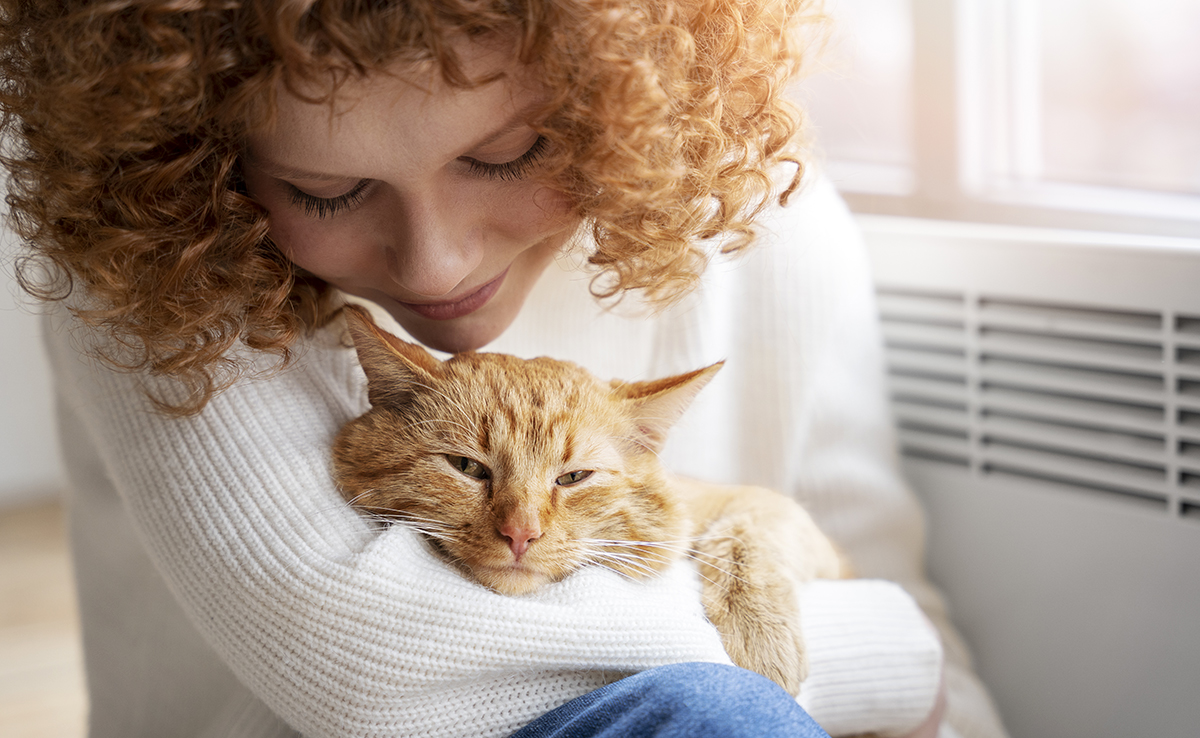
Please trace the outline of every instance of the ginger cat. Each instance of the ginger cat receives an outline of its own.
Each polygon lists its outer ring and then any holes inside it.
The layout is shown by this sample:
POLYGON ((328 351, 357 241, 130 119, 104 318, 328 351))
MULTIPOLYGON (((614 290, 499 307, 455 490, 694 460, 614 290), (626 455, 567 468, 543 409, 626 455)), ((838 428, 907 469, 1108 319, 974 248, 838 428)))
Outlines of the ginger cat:
POLYGON ((347 307, 347 322, 367 378, 371 410, 343 426, 333 446, 335 477, 346 500, 366 514, 409 525, 425 535, 435 551, 469 578, 504 595, 521 595, 560 580, 584 566, 599 565, 635 579, 650 577, 686 554, 696 560, 701 575, 704 606, 734 663, 767 676, 795 695, 807 673, 795 588, 805 580, 848 576, 842 557, 799 504, 762 488, 718 486, 668 476, 656 458, 670 428, 721 365, 655 381, 603 383, 575 364, 542 358, 526 361, 508 355, 467 352, 444 361, 379 329, 362 308, 347 307))

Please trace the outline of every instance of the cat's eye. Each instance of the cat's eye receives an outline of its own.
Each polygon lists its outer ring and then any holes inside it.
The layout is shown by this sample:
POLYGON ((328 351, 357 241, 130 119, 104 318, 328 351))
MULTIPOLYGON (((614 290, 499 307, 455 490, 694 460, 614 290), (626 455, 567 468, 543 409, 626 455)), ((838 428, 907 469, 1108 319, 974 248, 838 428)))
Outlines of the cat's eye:
POLYGON ((570 486, 583 481, 590 477, 594 472, 590 470, 577 470, 562 475, 556 479, 556 484, 560 486, 570 486))
POLYGON ((448 454, 445 457, 452 467, 464 475, 475 479, 484 480, 490 479, 490 472, 487 467, 475 460, 468 457, 448 454))

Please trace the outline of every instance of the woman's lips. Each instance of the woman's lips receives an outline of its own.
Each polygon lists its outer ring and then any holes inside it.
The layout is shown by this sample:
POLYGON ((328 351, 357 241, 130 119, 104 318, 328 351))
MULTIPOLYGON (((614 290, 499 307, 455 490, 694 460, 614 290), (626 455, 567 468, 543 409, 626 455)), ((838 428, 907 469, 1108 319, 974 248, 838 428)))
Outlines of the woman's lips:
POLYGON ((402 306, 424 318, 441 321, 450 320, 468 315, 483 307, 494 295, 501 285, 507 273, 507 269, 501 274, 472 293, 456 301, 437 303, 417 303, 399 302, 402 306))

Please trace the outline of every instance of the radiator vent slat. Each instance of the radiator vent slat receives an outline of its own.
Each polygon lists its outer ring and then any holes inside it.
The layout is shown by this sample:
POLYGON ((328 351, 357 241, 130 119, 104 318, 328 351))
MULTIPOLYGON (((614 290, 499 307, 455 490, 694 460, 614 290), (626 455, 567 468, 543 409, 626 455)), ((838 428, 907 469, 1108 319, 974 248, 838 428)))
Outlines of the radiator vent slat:
POLYGON ((1069 422, 1105 426, 1120 430, 1153 432, 1162 428, 1164 417, 1162 408, 1107 402, 1084 397, 1074 397, 1048 390, 1038 391, 1024 387, 1000 385, 982 385, 977 393, 983 409, 1032 414, 1040 413, 1069 422))
POLYGON ((1182 336, 1195 336, 1200 337, 1200 316, 1179 314, 1175 319, 1175 331, 1182 336))
POLYGON ((985 363, 980 373, 980 380, 984 389, 994 388, 1000 391, 1026 392, 1042 395, 1054 395, 1085 402, 1122 405, 1154 411, 1156 420, 1162 416, 1164 395, 1161 379, 1157 390, 1149 389, 1147 385, 1125 375, 1112 374, 1106 378, 1081 376, 1074 379, 1058 371, 1018 365, 998 366, 985 363))
MULTIPOLYGON (((898 424, 902 425, 906 423, 933 427, 952 428, 961 430, 964 435, 968 433, 968 415, 965 405, 960 407, 952 408, 907 402, 893 402, 893 408, 898 424)), ((1200 459, 1200 443, 1195 452, 1200 459)))
POLYGON ((1166 466, 1121 461, 1114 457, 1070 451, 1064 446, 1041 446, 1031 442, 1001 437, 985 436, 981 441, 987 448, 989 461, 997 463, 1005 462, 1044 470, 1060 475, 1090 481, 1095 483, 1116 482, 1133 487, 1141 486, 1166 496, 1165 489, 1168 479, 1166 466))
MULTIPOLYGON (((1118 340, 1102 340, 1097 338, 1074 335, 1058 335, 984 326, 980 330, 980 342, 984 350, 1050 361, 1057 360, 1084 366, 1127 368, 1135 371, 1160 367, 1164 357, 1161 344, 1118 340)), ((1196 359, 1200 366, 1200 351, 1196 359)))
POLYGON ((926 324, 895 322, 885 322, 883 329, 886 344, 907 345, 919 350, 924 347, 945 352, 961 352, 963 348, 964 329, 926 324))
POLYGON ((916 347, 897 346, 889 349, 889 364, 893 369, 906 368, 915 371, 923 368, 935 370, 937 373, 965 377, 969 368, 965 351, 961 350, 953 352, 925 349, 916 347))
POLYGON ((1168 506, 1168 498, 1137 488, 1123 487, 1107 482, 1096 482, 1061 476, 1041 469, 1012 466, 1002 463, 988 462, 983 467, 983 474, 1000 474, 1020 477, 1054 484, 1079 490, 1117 496, 1125 500, 1146 503, 1160 510, 1166 510, 1168 506))
POLYGON ((881 287, 878 292, 893 406, 902 453, 913 458, 958 466, 978 475, 1003 474, 1079 491, 1147 503, 1178 517, 1200 517, 1200 314, 1171 314, 1166 311, 1011 298, 1004 296, 881 287))
MULTIPOLYGON (((1166 385, 1162 372, 1131 371, 1107 366, 1091 366, 1022 358, 984 352, 978 356, 982 374, 987 377, 1030 381, 1066 387, 1090 388, 1097 394, 1117 394, 1160 402, 1166 385)), ((1200 397, 1200 383, 1196 383, 1196 396, 1200 397)), ((957 363, 965 367, 967 358, 963 358, 957 363)))
POLYGON ((1165 437, 1117 431, 1110 429, 1065 424, 1060 422, 1045 422, 1025 417, 1014 417, 990 413, 981 420, 982 438, 1017 439, 1044 448, 1056 448, 1083 456, 1093 455, 1131 463, 1145 463, 1165 467, 1170 458, 1165 437))
POLYGON ((932 379, 892 374, 889 379, 893 394, 919 404, 927 404, 944 407, 967 407, 968 387, 964 384, 937 381, 932 379))
POLYGON ((1200 398, 1200 379, 1180 378, 1177 382, 1176 390, 1179 395, 1186 398, 1200 398))
MULTIPOLYGON (((1098 326, 1107 331, 1125 330, 1154 333, 1161 331, 1163 324, 1162 313, 1137 310, 1120 310, 1104 306, 1082 306, 1054 303, 981 297, 978 301, 980 313, 999 317, 1024 316, 1050 327, 1065 326, 1098 326)), ((1200 324, 1196 331, 1200 335, 1200 324)))
POLYGON ((941 433, 932 433, 921 430, 907 429, 902 428, 899 433, 902 446, 924 449, 928 452, 957 458, 961 457, 966 458, 969 454, 969 442, 965 436, 960 438, 941 433))

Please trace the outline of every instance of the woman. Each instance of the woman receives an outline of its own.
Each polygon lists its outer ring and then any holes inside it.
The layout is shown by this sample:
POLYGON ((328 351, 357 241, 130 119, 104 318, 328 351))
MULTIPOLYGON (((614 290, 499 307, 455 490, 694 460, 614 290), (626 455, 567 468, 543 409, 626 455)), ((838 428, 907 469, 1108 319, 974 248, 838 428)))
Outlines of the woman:
MULTIPOLYGON (((919 575, 919 517, 890 460, 865 266, 842 207, 819 179, 803 186, 793 208, 774 207, 802 186, 790 146, 796 126, 780 92, 799 55, 788 32, 810 10, 801 3, 542 2, 171 2, 7 3, 2 52, 14 222, 54 278, 29 287, 67 304, 47 321, 72 491, 70 513, 92 706, 91 735, 510 735, 632 735, 629 724, 674 735, 812 735, 816 728, 786 695, 729 666, 683 566, 644 585, 588 570, 532 598, 503 598, 469 584, 439 565, 406 529, 375 530, 342 504, 328 477, 328 443, 339 425, 365 408, 360 374, 333 321, 341 294, 372 301, 414 338, 444 352, 490 347, 578 359, 602 375, 636 377, 724 351, 742 356, 696 414, 712 432, 682 431, 672 453, 689 474, 770 482, 807 500, 867 575, 900 580, 941 623, 936 599, 919 575), (584 257, 593 268, 593 292, 629 299, 597 316, 584 281, 559 268, 584 257), (761 215, 763 239, 736 268, 703 268, 717 253, 749 246, 761 215)), ((941 651, 908 597, 883 582, 814 584, 802 596, 814 670, 800 699, 831 733, 874 729, 930 735, 937 729, 941 651)), ((956 658, 945 670, 951 716, 967 735, 1000 735, 984 696, 956 658)))

